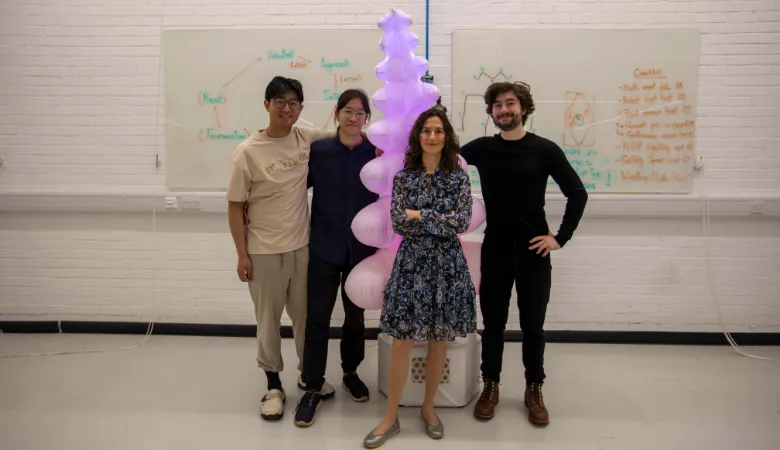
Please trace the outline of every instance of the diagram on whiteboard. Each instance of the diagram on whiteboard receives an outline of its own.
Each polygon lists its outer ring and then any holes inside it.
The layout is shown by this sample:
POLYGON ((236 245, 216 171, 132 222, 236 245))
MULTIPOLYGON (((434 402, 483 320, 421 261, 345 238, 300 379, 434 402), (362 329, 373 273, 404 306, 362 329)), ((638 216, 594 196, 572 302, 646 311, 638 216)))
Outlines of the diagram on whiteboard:
POLYGON ((595 98, 589 98, 584 92, 566 92, 566 102, 567 106, 564 117, 564 146, 581 147, 591 147, 595 146, 595 129, 596 124, 595 115, 595 98))
POLYGON ((334 108, 342 92, 349 88, 361 88, 370 94, 381 87, 382 82, 374 74, 374 66, 384 58, 377 44, 381 37, 381 30, 167 30, 164 34, 166 140, 165 151, 166 184, 170 189, 223 190, 226 186, 231 152, 254 132, 267 126, 268 114, 264 105, 266 86, 276 75, 296 79, 302 84, 304 97, 297 126, 335 129, 334 108), (344 46, 338 43, 354 40, 354 45, 344 46))
MULTIPOLYGON (((485 109, 484 97, 485 91, 490 84, 499 81, 503 81, 514 82, 513 76, 505 74, 503 67, 498 67, 495 72, 488 72, 483 65, 477 74, 473 75, 472 79, 480 83, 481 91, 461 92, 463 99, 460 106, 459 117, 459 126, 456 131, 462 133, 470 133, 473 121, 469 121, 472 114, 480 119, 479 128, 483 136, 499 132, 492 123, 492 119, 485 109)), ((528 119, 526 126, 529 130, 533 130, 533 114, 528 119)))
MULTIPOLYGON (((476 138, 496 134, 500 131, 495 125, 491 116, 486 110, 484 98, 486 89, 492 84, 498 82, 515 82, 515 77, 501 66, 491 67, 483 64, 471 74, 467 89, 461 89, 459 96, 454 96, 453 103, 458 116, 452 119, 462 144, 476 138)), ((481 186, 479 174, 476 168, 472 166, 468 169, 473 191, 481 191, 481 186)), ((534 124, 534 113, 526 118, 525 129, 529 131, 535 131, 534 124)))
MULTIPOLYGON (((497 131, 485 110, 483 95, 489 85, 500 81, 523 82, 530 86, 535 109, 527 130, 554 143, 560 148, 588 191, 616 193, 689 193, 693 188, 696 139, 698 61, 700 38, 697 30, 453 30, 453 67, 452 84, 453 120, 462 143, 497 131)), ((560 190, 551 175, 547 182, 550 193, 560 190)))
MULTIPOLYGON (((220 118, 220 109, 224 117, 228 101, 228 97, 225 91, 233 84, 257 65, 263 62, 263 57, 258 57, 221 85, 222 90, 215 92, 210 92, 202 89, 197 96, 199 106, 212 108, 214 121, 211 127, 201 128, 198 132, 198 139, 201 143, 211 140, 232 140, 241 141, 247 138, 251 132, 246 128, 224 130, 220 118)), ((333 80, 332 89, 324 90, 323 95, 325 99, 337 100, 340 93, 340 87, 349 87, 347 85, 359 83, 362 79, 362 75, 351 75, 346 69, 343 74, 334 71, 335 64, 331 64, 327 69, 333 80)), ((285 68, 295 70, 302 70, 308 68, 313 61, 299 55, 295 55, 295 51, 283 49, 278 52, 268 51, 268 61, 283 60, 285 68)), ((320 126, 327 129, 332 120, 335 109, 335 105, 327 119, 320 126)), ((349 68, 349 61, 345 59, 340 66, 349 68)), ((322 59, 323 67, 327 64, 326 60, 322 59)))

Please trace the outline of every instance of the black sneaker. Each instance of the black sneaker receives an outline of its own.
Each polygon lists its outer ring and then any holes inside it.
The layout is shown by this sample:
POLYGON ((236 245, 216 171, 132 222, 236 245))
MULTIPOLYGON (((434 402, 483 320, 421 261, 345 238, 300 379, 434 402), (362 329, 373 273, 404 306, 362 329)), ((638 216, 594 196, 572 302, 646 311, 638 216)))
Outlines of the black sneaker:
POLYGON ((343 376, 343 386, 350 394, 353 401, 358 402, 364 402, 369 400, 369 390, 356 373, 350 373, 343 376))
POLYGON ((314 423, 316 414, 322 403, 323 397, 319 394, 308 390, 299 401, 296 407, 294 422, 297 427, 309 427, 314 423))

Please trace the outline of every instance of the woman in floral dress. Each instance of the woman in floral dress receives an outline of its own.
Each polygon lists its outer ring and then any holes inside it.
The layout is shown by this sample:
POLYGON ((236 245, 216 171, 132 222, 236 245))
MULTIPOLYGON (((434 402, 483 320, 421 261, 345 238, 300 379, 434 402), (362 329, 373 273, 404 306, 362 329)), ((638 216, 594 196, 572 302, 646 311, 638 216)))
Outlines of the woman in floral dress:
POLYGON ((459 145, 457 137, 443 107, 437 106, 423 113, 416 121, 410 134, 404 169, 395 176, 392 191, 391 216, 394 230, 403 237, 385 293, 385 299, 381 314, 380 331, 394 338, 389 369, 388 404, 384 419, 364 440, 364 447, 376 448, 400 431, 397 411, 409 370, 410 354, 415 342, 428 342, 425 394, 421 415, 426 433, 433 439, 443 438, 443 427, 434 410, 433 403, 442 375, 446 358, 446 343, 476 331, 476 290, 472 282, 464 252, 457 235, 467 230, 471 220, 472 202, 469 176, 458 164, 459 145))

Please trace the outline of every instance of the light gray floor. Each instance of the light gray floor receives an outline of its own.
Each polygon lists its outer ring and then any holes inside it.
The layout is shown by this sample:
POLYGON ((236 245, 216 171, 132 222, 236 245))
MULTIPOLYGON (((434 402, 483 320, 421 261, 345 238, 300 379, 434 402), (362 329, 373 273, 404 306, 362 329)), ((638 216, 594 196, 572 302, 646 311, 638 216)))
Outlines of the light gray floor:
MULTIPOLYGON (((337 387, 337 396, 321 409, 317 423, 309 429, 298 429, 291 420, 300 393, 295 386, 295 361, 292 340, 283 340, 287 369, 282 377, 289 396, 284 421, 268 424, 259 418, 260 399, 264 392, 264 378, 254 363, 254 339, 154 336, 148 344, 134 349, 91 354, 0 359, 0 450, 205 449, 361 449, 362 438, 380 421, 386 400, 376 389, 377 357, 376 341, 370 341, 360 373, 372 389, 372 400, 366 404, 351 403, 340 387, 338 341, 331 341, 327 379, 337 387)), ((506 346, 501 399, 495 420, 479 424, 471 416, 472 405, 462 409, 439 409, 439 415, 445 427, 445 440, 433 441, 423 434, 418 408, 401 409, 402 433, 382 447, 388 449, 591 449, 595 450, 660 449, 780 449, 780 365, 742 357, 727 347, 632 346, 548 344, 545 399, 551 414, 551 426, 541 430, 529 425, 521 401, 523 386, 519 343, 506 346)), ((0 355, 116 348, 140 343, 140 336, 0 334, 0 355)), ((780 357, 780 348, 745 349, 765 356, 780 357)))

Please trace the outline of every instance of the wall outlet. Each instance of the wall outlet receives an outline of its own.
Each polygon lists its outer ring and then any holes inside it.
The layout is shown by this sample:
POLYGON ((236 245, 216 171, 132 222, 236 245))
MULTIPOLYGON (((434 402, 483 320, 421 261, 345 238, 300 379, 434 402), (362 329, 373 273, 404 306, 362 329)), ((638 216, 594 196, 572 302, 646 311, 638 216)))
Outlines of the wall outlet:
POLYGON ((166 209, 177 209, 178 207, 178 201, 177 197, 166 197, 165 201, 165 205, 166 209))
POLYGON ((201 209, 201 205, 200 200, 199 198, 184 198, 182 201, 182 208, 186 210, 197 210, 201 209))
POLYGON ((702 172, 703 170, 703 161, 702 157, 698 157, 694 163, 694 171, 698 172, 702 172))
POLYGON ((751 203, 751 213, 754 214, 763 214, 764 209, 764 205, 763 202, 759 201, 755 201, 751 203))

